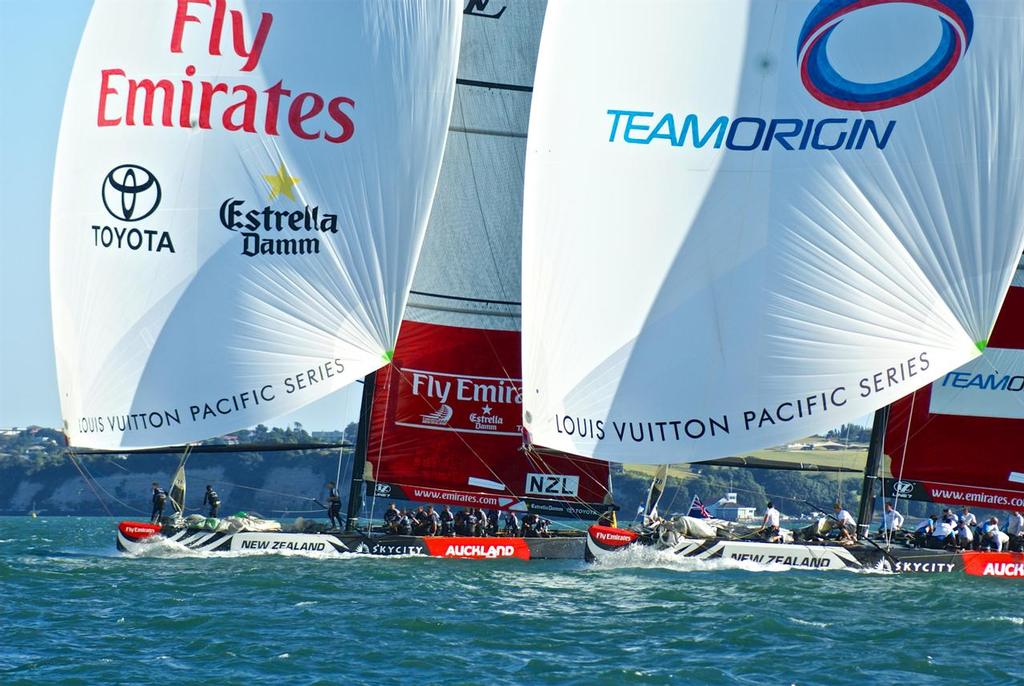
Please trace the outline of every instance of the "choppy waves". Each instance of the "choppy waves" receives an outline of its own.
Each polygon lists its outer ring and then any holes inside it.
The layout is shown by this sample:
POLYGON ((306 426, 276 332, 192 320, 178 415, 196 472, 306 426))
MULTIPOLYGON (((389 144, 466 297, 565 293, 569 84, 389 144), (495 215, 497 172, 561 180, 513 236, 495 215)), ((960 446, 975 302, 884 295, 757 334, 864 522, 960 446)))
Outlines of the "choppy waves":
POLYGON ((1014 660, 964 660, 961 656, 983 654, 994 645, 1019 645, 1024 638, 1024 587, 1003 580, 907 577, 773 569, 746 562, 694 563, 651 550, 623 556, 613 563, 491 561, 349 558, 313 559, 307 556, 197 554, 165 541, 134 557, 114 552, 114 522, 95 519, 0 519, 0 566, 0 615, 5 619, 0 649, 0 683, 47 683, 456 684, 845 684, 1020 683, 1014 660), (948 652, 924 651, 918 647, 947 644, 948 652))

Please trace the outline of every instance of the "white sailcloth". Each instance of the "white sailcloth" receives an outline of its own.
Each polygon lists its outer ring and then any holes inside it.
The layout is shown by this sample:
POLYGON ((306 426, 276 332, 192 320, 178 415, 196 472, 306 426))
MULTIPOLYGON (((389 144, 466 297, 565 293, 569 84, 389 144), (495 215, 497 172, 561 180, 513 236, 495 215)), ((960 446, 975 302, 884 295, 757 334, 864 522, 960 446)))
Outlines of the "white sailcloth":
POLYGON ((986 343, 1024 242, 1024 78, 1024 4, 1010 0, 949 0, 863 3, 841 0, 709 0, 624 2, 563 0, 548 7, 538 64, 528 142, 523 238, 524 419, 536 444, 610 460, 657 463, 698 461, 788 442, 865 415, 972 359, 986 343))
POLYGON ((162 446, 198 440, 262 422, 299 408, 386 364, 396 341, 437 180, 453 97, 462 15, 457 0, 381 0, 374 2, 221 1, 210 3, 99 1, 92 10, 68 87, 55 169, 51 224, 51 288, 55 345, 65 428, 72 445, 102 448, 162 446))
POLYGON ((437 192, 409 302, 407 318, 419 322, 495 330, 520 330, 522 192, 531 94, 546 0, 509 0, 499 3, 470 3, 464 17, 457 87, 449 133, 437 192))

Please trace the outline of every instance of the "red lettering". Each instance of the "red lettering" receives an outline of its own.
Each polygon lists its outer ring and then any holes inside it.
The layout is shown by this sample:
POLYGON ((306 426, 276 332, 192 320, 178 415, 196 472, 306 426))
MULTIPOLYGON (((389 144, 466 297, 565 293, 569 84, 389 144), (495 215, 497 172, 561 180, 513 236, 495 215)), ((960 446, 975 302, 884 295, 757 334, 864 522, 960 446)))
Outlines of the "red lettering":
POLYGON ((317 115, 323 110, 324 104, 323 99, 315 93, 306 92, 297 96, 289 108, 288 120, 290 128, 295 135, 305 140, 313 140, 320 137, 320 131, 311 134, 306 132, 302 126, 303 122, 317 115), (303 102, 307 99, 311 99, 312 105, 308 112, 303 112, 303 102))
POLYGON ((156 82, 146 79, 138 81, 128 79, 127 108, 125 123, 130 126, 135 125, 135 107, 137 94, 140 90, 144 92, 143 114, 143 126, 153 126, 153 115, 154 103, 157 89, 162 90, 163 96, 161 122, 163 126, 168 127, 173 126, 172 113, 174 86, 170 81, 162 79, 156 82))
POLYGON ((269 97, 266 110, 265 121, 265 130, 268 135, 279 135, 277 124, 280 101, 281 97, 291 97, 291 91, 284 88, 280 79, 277 83, 264 91, 269 97))
POLYGON ((214 7, 214 14, 209 43, 209 53, 212 55, 221 55, 220 48, 221 37, 226 9, 225 0, 216 0, 214 7))
POLYGON ((241 71, 252 71, 258 63, 273 20, 272 14, 266 12, 262 13, 255 37, 252 49, 247 52, 244 42, 243 21, 242 13, 232 9, 233 42, 235 51, 240 57, 247 57, 246 63, 242 66, 241 71))
POLYGON ((202 87, 199 117, 199 128, 210 129, 210 117, 212 106, 212 99, 214 94, 219 92, 224 93, 228 93, 228 88, 227 84, 221 83, 213 83, 202 81, 202 87))
POLYGON ((101 81, 97 122, 98 127, 113 126, 118 125, 121 121, 120 117, 116 119, 107 119, 105 113, 107 96, 112 94, 116 95, 118 91, 108 84, 109 77, 113 75, 125 77, 125 72, 120 69, 109 69, 105 70, 101 70, 101 81))
POLYGON ((340 135, 334 136, 325 132, 323 137, 328 141, 334 143, 342 143, 350 139, 354 133, 354 123, 350 117, 342 110, 342 105, 348 105, 354 108, 355 106, 354 100, 346 97, 336 97, 329 102, 328 107, 328 113, 333 120, 341 126, 340 135))
POLYGON ((209 6, 209 0, 178 0, 172 33, 171 42, 171 53, 182 53, 182 40, 184 27, 186 22, 200 22, 197 17, 188 14, 188 5, 193 2, 209 6))
POLYGON ((223 113, 222 120, 224 128, 230 131, 243 130, 250 133, 256 133, 255 120, 258 98, 256 91, 248 85, 236 85, 231 92, 236 93, 241 92, 245 94, 243 100, 227 108, 223 113), (242 111, 242 122, 238 125, 231 120, 237 111, 242 111))
MULTIPOLYGON (((188 80, 182 80, 182 98, 179 110, 179 126, 183 128, 191 128, 192 124, 190 117, 192 103, 193 89, 193 84, 188 80)), ((190 77, 195 75, 197 69, 192 65, 188 65, 185 70, 185 74, 190 77)))

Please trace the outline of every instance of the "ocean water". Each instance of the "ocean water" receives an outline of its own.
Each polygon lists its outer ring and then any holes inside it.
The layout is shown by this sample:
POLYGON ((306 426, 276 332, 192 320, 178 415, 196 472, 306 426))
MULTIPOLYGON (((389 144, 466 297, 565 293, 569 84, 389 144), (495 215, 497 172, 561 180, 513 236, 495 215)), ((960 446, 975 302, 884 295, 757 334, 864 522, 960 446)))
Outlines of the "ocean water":
POLYGON ((964 577, 902 577, 878 574, 711 567, 647 553, 605 567, 570 561, 467 561, 412 558, 399 559, 197 555, 162 544, 141 558, 117 554, 114 544, 115 520, 101 518, 0 518, 0 684, 615 684, 973 684, 1024 684, 1024 582, 964 577))

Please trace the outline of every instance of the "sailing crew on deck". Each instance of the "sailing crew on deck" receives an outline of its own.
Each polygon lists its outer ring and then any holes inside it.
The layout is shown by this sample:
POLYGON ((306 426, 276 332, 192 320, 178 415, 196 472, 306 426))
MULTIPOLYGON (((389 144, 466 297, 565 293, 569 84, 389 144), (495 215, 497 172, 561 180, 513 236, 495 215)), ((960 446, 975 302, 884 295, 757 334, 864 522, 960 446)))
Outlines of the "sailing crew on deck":
POLYGON ((954 547, 956 542, 955 531, 955 519, 949 510, 936 522, 931 535, 929 538, 927 547, 937 549, 954 547))
POLYGON ((1008 517, 1006 528, 1006 532, 1009 537, 1009 541, 1008 550, 1018 552, 1024 550, 1024 516, 1018 511, 1011 511, 1008 517))
POLYGON ((955 533, 956 539, 957 548, 969 550, 973 547, 974 535, 971 527, 967 525, 965 520, 961 519, 958 523, 955 533))
POLYGON ((959 515, 958 516, 958 521, 963 521, 967 527, 974 529, 977 525, 977 518, 970 510, 967 505, 963 506, 959 515))
POLYGON ((509 535, 518 535, 520 526, 518 518, 515 512, 510 510, 505 512, 504 519, 505 524, 504 529, 504 534, 509 535))
POLYGON ((919 522, 914 532, 914 543, 919 547, 924 547, 934 528, 935 523, 937 519, 937 515, 930 515, 919 522))
POLYGON ((430 520, 423 506, 418 506, 413 516, 414 535, 427 535, 430 525, 430 520))
POLYGON ((1002 538, 1000 535, 997 518, 993 516, 983 523, 980 529, 979 549, 985 551, 991 551, 1002 552, 1002 538))
POLYGON ((524 537, 538 537, 538 528, 540 520, 539 516, 535 513, 528 513, 523 517, 522 524, 522 533, 524 537))
POLYGON ((219 509, 221 502, 218 494, 212 489, 212 485, 207 484, 202 505, 209 505, 209 518, 216 518, 218 515, 219 509))
POLYGON ((454 523, 455 517, 448 505, 444 505, 442 512, 440 514, 440 518, 442 529, 442 535, 447 536, 455 536, 454 523))
POLYGON ((343 526, 340 518, 340 511, 341 505, 340 496, 336 484, 332 481, 327 482, 328 494, 328 517, 332 527, 340 529, 343 526))
POLYGON ((387 533, 396 534, 398 533, 398 526, 401 515, 394 502, 392 502, 384 514, 383 519, 385 523, 385 528, 387 533))
POLYGON ((780 514, 771 501, 768 501, 765 514, 762 522, 761 533, 762 538, 768 542, 781 542, 782 539, 780 531, 780 514))
POLYGON ((429 520, 429 536, 436 536, 440 534, 441 526, 441 522, 439 514, 434 509, 432 505, 427 507, 427 513, 429 520))
POLYGON ((403 511, 399 519, 398 530, 399 535, 410 536, 413 532, 413 519, 411 515, 408 511, 403 511))
POLYGON ((838 502, 833 505, 834 514, 828 530, 838 529, 839 532, 837 540, 841 542, 852 541, 855 539, 854 535, 856 531, 856 523, 851 514, 846 510, 838 502))
POLYGON ((883 521, 878 533, 881 537, 890 538, 896 534, 901 528, 904 522, 904 518, 902 514, 897 511, 891 503, 886 503, 883 517, 883 521))
POLYGON ((152 482, 152 504, 151 523, 158 523, 163 514, 163 510, 167 499, 166 491, 160 487, 157 482, 152 482))

